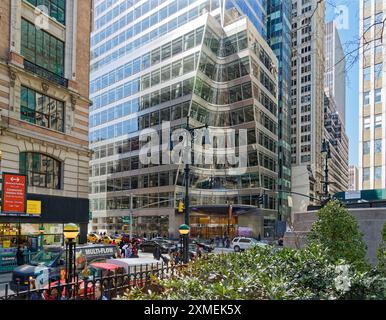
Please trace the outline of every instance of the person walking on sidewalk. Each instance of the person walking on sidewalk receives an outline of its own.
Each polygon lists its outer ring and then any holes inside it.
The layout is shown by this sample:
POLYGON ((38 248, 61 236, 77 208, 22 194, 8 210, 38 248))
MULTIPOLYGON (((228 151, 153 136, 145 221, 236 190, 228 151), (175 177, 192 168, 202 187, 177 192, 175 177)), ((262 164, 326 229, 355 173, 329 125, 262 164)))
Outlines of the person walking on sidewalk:
POLYGON ((16 257, 17 265, 20 266, 24 264, 24 257, 23 250, 20 245, 17 248, 16 257))

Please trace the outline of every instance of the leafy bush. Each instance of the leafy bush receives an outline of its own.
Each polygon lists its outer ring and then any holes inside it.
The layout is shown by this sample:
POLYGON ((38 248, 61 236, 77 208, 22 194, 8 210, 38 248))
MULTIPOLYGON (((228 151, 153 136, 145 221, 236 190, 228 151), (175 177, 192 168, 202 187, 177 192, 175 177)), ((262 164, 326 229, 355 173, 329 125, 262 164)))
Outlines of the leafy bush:
POLYGON ((354 265, 362 270, 368 269, 369 267, 366 257, 366 245, 363 240, 363 236, 359 231, 358 224, 355 218, 348 213, 347 209, 342 206, 338 201, 331 201, 317 213, 318 219, 312 226, 311 231, 308 237, 309 243, 320 245, 328 250, 332 262, 342 259, 354 265))
POLYGON ((180 275, 167 280, 159 280, 149 291, 133 290, 120 299, 171 299, 194 300, 198 299, 209 300, 240 300, 249 299, 253 300, 266 299, 272 300, 285 299, 291 300, 304 299, 384 299, 386 295, 385 279, 374 273, 356 272, 353 266, 347 264, 342 260, 332 263, 328 251, 317 245, 312 245, 302 250, 287 249, 279 250, 272 247, 263 248, 256 247, 240 254, 232 253, 226 255, 218 254, 211 255, 206 259, 201 259, 187 266, 186 270, 180 275))
POLYGON ((378 266, 377 264, 378 270, 379 272, 386 276, 386 222, 385 224, 382 231, 382 241, 378 250, 377 259, 378 257, 378 266))
POLYGON ((359 299, 386 299, 386 224, 383 231, 383 242, 379 250, 379 270, 371 270, 366 260, 366 247, 356 221, 339 202, 331 202, 318 212, 318 220, 313 224, 307 247, 301 250, 286 248, 280 250, 273 247, 255 247, 242 253, 216 254, 189 264, 181 274, 166 280, 153 279, 153 283, 147 291, 135 289, 119 299, 169 299, 194 300, 198 299, 209 300, 239 300, 248 299, 252 300, 267 299, 271 300, 328 299, 336 300, 359 299))

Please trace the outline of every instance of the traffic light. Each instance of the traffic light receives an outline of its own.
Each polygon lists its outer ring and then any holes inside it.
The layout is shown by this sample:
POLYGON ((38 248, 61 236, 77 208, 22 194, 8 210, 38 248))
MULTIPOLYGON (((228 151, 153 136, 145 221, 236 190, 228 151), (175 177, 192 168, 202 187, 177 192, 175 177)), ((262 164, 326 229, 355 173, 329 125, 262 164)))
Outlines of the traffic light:
POLYGON ((268 195, 266 194, 261 195, 257 196, 257 203, 260 205, 266 205, 268 202, 268 195))
POLYGON ((179 200, 178 205, 178 213, 183 213, 185 208, 184 205, 183 201, 181 200, 179 200))

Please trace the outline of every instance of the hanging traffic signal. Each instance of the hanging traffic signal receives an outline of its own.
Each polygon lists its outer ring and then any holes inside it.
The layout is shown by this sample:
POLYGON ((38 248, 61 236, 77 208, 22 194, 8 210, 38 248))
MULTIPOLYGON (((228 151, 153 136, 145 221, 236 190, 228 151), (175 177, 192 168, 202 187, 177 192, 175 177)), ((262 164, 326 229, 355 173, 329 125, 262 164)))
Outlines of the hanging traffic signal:
POLYGON ((183 201, 181 200, 179 200, 178 205, 178 213, 183 213, 185 208, 184 205, 183 201))
POLYGON ((264 205, 265 207, 268 203, 268 195, 266 194, 261 195, 257 196, 257 203, 260 205, 264 205))

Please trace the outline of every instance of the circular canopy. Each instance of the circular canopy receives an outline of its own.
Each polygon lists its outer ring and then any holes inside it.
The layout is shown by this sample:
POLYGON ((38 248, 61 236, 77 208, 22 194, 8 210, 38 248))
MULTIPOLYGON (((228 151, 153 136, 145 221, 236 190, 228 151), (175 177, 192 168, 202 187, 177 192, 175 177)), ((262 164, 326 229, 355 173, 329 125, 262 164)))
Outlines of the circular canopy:
POLYGON ((79 232, 78 226, 75 224, 72 223, 65 225, 63 229, 63 233, 65 238, 69 240, 73 240, 74 239, 78 236, 79 232))
POLYGON ((188 225, 184 224, 183 224, 179 227, 179 231, 181 235, 185 235, 189 233, 190 229, 188 225))

